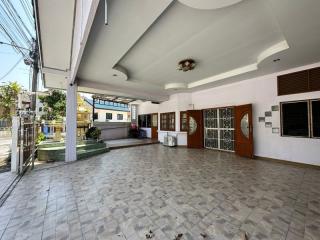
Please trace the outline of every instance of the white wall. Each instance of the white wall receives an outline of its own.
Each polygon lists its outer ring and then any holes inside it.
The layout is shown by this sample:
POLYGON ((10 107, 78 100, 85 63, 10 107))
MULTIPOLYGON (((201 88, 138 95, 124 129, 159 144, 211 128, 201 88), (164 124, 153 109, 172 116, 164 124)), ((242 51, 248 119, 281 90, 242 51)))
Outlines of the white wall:
POLYGON ((129 112, 117 111, 113 110, 97 109, 96 107, 95 112, 96 113, 98 113, 98 119, 94 121, 103 122, 107 122, 105 121, 114 122, 128 122, 130 121, 129 116, 129 112), (106 120, 106 113, 112 113, 112 120, 106 120), (123 120, 117 120, 117 114, 122 114, 123 116, 123 120))
POLYGON ((160 104, 153 104, 150 102, 145 102, 138 105, 138 115, 143 114, 158 113, 158 138, 161 143, 165 135, 170 135, 177 136, 177 141, 178 145, 187 145, 187 132, 180 132, 180 111, 184 111, 192 108, 191 103, 191 93, 180 93, 178 94, 171 95, 169 100, 164 102, 160 104), (175 123, 175 131, 160 131, 160 113, 164 113, 166 112, 176 112, 175 123))
MULTIPOLYGON (((279 105, 280 102, 308 99, 320 98, 320 92, 315 92, 282 96, 277 96, 277 76, 279 75, 320 66, 320 63, 314 64, 252 79, 224 86, 196 92, 189 94, 176 94, 171 96, 170 100, 162 103, 158 105, 154 105, 150 103, 144 103, 139 105, 138 112, 140 114, 155 112, 165 112, 176 111, 176 130, 178 130, 180 124, 179 117, 179 111, 192 109, 192 103, 195 109, 201 109, 213 107, 233 106, 252 103, 253 107, 254 147, 254 154, 258 156, 285 160, 289 161, 320 165, 320 139, 299 138, 287 137, 281 137, 280 134, 273 134, 271 128, 265 128, 264 123, 258 123, 258 116, 264 116, 264 111, 271 111, 271 105, 279 105)), ((272 122, 274 123, 274 127, 280 127, 280 112, 273 112, 272 122)), ((186 145, 186 134, 178 135, 179 145, 186 145)), ((159 132, 159 140, 162 141, 164 133, 159 132)))

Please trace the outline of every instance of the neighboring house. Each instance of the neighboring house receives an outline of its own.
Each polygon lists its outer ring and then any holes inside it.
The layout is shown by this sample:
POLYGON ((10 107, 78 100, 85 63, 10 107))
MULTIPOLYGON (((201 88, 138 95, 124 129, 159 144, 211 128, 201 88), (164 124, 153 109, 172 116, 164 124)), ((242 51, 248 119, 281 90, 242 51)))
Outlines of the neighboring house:
MULTIPOLYGON (((130 109, 128 104, 121 103, 109 101, 99 100, 95 100, 94 109, 94 120, 100 122, 130 122, 131 120, 130 113, 130 109)), ((85 98, 85 102, 93 108, 93 100, 91 99, 85 98)))
MULTIPOLYGON (((21 110, 26 111, 30 110, 31 104, 31 96, 30 92, 25 91, 21 91, 23 92, 20 92, 18 97, 17 102, 16 104, 12 104, 10 111, 11 116, 12 116, 16 115, 17 107, 17 105, 18 104, 18 106, 20 109, 21 110)), ((3 112, 4 109, 1 106, 0 108, 0 119, 2 118, 3 112)))
POLYGON ((83 138, 85 135, 86 131, 90 128, 91 124, 92 108, 88 105, 80 94, 78 94, 77 98, 77 106, 78 104, 77 111, 77 135, 79 138, 83 138))
MULTIPOLYGON (((77 137, 82 140, 85 136, 86 131, 90 128, 91 124, 92 108, 86 103, 82 97, 78 93, 77 106, 77 137)), ((53 139, 59 141, 65 137, 65 118, 61 119, 63 120, 57 120, 48 121, 42 120, 41 127, 42 132, 44 133, 47 139, 53 139)), ((37 113, 40 116, 45 113, 43 110, 43 105, 39 100, 37 103, 37 113)), ((44 91, 42 94, 46 94, 44 91)))
POLYGON ((36 105, 36 117, 39 121, 40 120, 42 115, 45 114, 44 109, 44 105, 40 100, 38 96, 44 96, 49 94, 49 92, 47 91, 43 92, 37 92, 36 105))

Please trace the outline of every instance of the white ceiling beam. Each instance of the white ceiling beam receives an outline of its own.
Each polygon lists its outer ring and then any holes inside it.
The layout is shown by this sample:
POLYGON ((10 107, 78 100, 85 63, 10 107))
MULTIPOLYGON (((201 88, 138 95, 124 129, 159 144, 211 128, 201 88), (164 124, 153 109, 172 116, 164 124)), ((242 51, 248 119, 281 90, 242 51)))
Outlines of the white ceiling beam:
POLYGON ((68 70, 64 70, 58 69, 47 67, 42 67, 42 72, 44 73, 48 73, 62 76, 67 77, 69 76, 69 72, 68 70))

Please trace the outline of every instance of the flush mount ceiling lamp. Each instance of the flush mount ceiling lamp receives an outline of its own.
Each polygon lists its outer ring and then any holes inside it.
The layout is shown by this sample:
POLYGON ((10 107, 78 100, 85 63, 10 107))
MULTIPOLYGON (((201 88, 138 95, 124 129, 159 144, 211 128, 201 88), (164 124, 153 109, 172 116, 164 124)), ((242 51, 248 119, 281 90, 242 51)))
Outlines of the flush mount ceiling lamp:
POLYGON ((186 60, 181 60, 178 64, 178 70, 185 72, 190 71, 194 69, 196 65, 196 62, 192 59, 184 59, 186 60))

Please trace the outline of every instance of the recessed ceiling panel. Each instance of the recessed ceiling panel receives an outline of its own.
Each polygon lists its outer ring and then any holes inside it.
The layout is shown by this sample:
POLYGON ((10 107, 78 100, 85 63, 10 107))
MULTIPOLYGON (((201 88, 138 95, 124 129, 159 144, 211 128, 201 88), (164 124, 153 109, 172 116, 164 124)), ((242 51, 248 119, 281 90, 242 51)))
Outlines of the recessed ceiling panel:
POLYGON ((189 83, 247 65, 257 63, 257 59, 261 52, 277 43, 285 40, 282 33, 277 24, 275 17, 263 2, 265 0, 249 0, 234 6, 218 10, 204 11, 188 7, 178 2, 172 5, 153 26, 130 50, 120 61, 120 65, 124 66, 129 71, 132 78, 144 82, 151 82, 160 86, 164 85, 171 82, 178 82, 189 83), (197 61, 197 67, 192 71, 186 72, 177 71, 177 65, 179 61, 186 58, 191 58, 197 61))
POLYGON ((240 2, 243 0, 178 0, 182 3, 190 7, 198 9, 206 10, 210 10, 217 9, 230 6, 240 2))

